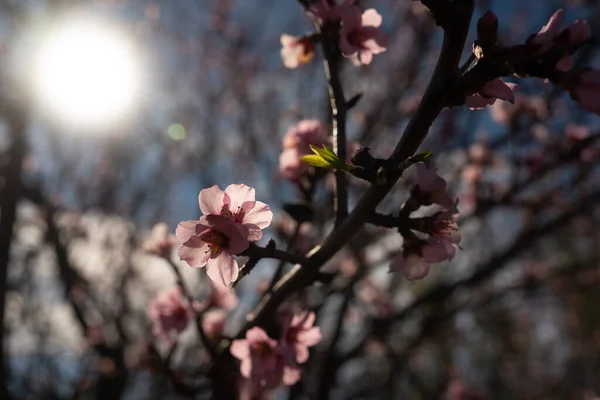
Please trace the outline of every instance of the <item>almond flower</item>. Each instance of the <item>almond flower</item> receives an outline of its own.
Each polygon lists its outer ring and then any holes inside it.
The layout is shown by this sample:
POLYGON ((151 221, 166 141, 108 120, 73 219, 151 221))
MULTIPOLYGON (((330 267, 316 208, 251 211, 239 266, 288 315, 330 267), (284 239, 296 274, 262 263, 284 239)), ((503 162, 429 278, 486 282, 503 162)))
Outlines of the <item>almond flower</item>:
POLYGON ((348 58, 357 66, 370 64, 374 55, 386 51, 388 39, 387 35, 379 28, 382 22, 382 16, 374 9, 369 9, 361 14, 359 7, 349 7, 344 9, 341 16, 342 20, 342 26, 339 45, 343 55, 348 58))
POLYGON ((193 316, 194 312, 192 308, 184 297, 180 287, 176 287, 171 289, 161 291, 157 295, 150 303, 148 309, 148 313, 154 324, 153 331, 155 335, 160 336, 172 342, 173 335, 182 332, 187 326, 189 321, 193 316))
POLYGON ((485 108, 488 105, 493 105, 496 101, 498 99, 504 100, 514 104, 515 100, 514 93, 512 93, 520 87, 516 84, 503 82, 499 77, 484 84, 478 93, 468 96, 465 100, 465 104, 472 110, 485 108))
POLYGON ((181 260, 185 261, 194 268, 200 268, 206 266, 208 277, 216 283, 225 287, 238 278, 238 265, 233 256, 242 252, 249 247, 249 243, 258 240, 262 237, 262 230, 270 224, 272 216, 269 206, 264 203, 255 201, 255 190, 245 185, 229 185, 224 192, 216 185, 200 192, 199 199, 200 209, 204 215, 198 220, 181 222, 178 226, 176 232, 177 238, 182 244, 178 252, 181 260))
POLYGON ((283 353, 287 355, 289 364, 292 365, 305 363, 309 357, 309 352, 308 348, 314 346, 320 342, 322 338, 320 327, 314 326, 316 316, 314 312, 309 312, 305 311, 297 315, 288 315, 285 319, 284 325, 281 345, 283 353))
POLYGON ((319 147, 326 143, 326 129, 324 124, 317 120, 302 120, 297 124, 289 128, 283 140, 283 151, 279 158, 279 171, 282 176, 292 181, 296 181, 309 170, 309 165, 302 161, 301 157, 308 154, 313 154, 309 145, 314 145, 319 147))
POLYGON ((415 280, 424 278, 429 273, 430 263, 442 262, 448 258, 448 253, 443 243, 433 238, 427 240, 423 240, 405 247, 403 251, 394 258, 391 263, 389 272, 401 271, 407 280, 415 280))
POLYGON ((301 65, 310 62, 313 58, 315 49, 313 44, 310 39, 303 37, 297 37, 283 33, 280 38, 282 47, 281 52, 281 56, 283 63, 286 67, 291 69, 296 68, 301 65))
MULTIPOLYGON (((533 35, 528 39, 527 43, 531 43, 540 45, 538 52, 544 52, 551 49, 554 45, 565 45, 579 42, 585 40, 590 37, 591 33, 589 26, 585 20, 576 20, 561 31, 560 26, 563 20, 564 14, 563 10, 559 9, 553 14, 548 22, 537 34, 533 35)), ((568 54, 557 62, 556 68, 561 71, 569 71, 573 66, 573 60, 570 54, 568 54)))
POLYGON ((462 236, 458 229, 456 218, 458 214, 457 206, 459 201, 457 201, 450 209, 439 212, 432 217, 432 228, 430 233, 434 239, 443 244, 446 250, 448 260, 452 260, 456 251, 455 247, 457 247, 461 240, 462 236))
POLYGON ((428 168, 424 163, 420 162, 415 164, 416 172, 414 180, 414 186, 412 190, 411 196, 418 201, 420 205, 427 206, 433 204, 437 204, 447 208, 452 207, 454 203, 446 191, 447 184, 445 180, 438 176, 435 168, 428 168))
POLYGON ((227 314, 225 311, 218 309, 208 311, 202 315, 202 326, 203 330, 207 337, 213 340, 218 340, 221 336, 224 329, 227 314))
POLYGON ((153 228, 150 237, 142 246, 145 251, 149 253, 154 254, 160 257, 166 258, 170 256, 173 247, 177 242, 175 235, 169 234, 168 227, 165 223, 158 223, 153 228))
POLYGON ((297 382, 300 377, 300 369, 287 365, 281 354, 276 341, 268 336, 265 331, 258 327, 254 327, 246 332, 246 339, 233 340, 230 351, 233 356, 241 361, 240 368, 241 375, 260 385, 265 391, 276 387, 282 382, 286 385, 291 385, 297 382))

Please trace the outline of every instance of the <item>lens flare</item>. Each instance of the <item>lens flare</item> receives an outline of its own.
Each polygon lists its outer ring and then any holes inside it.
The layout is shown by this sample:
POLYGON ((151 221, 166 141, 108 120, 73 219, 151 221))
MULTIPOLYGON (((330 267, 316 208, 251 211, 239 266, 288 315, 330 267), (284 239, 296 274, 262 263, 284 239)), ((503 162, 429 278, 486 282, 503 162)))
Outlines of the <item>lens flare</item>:
POLYGON ((108 125, 123 119, 131 112, 139 98, 141 72, 134 48, 125 34, 110 26, 88 21, 62 23, 46 35, 42 41, 35 63, 35 90, 43 108, 52 115, 65 122, 80 126, 92 127, 108 125))

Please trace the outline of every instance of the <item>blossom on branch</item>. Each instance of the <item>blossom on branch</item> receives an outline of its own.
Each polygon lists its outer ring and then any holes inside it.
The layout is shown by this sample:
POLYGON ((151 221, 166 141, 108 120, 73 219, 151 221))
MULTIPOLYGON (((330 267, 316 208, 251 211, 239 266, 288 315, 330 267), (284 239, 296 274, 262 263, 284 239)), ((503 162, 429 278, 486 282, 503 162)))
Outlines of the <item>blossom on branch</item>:
POLYGON ((166 339, 172 341, 174 335, 182 332, 187 326, 190 319, 194 316, 194 311, 179 287, 161 291, 157 295, 150 303, 148 309, 148 313, 154 324, 153 333, 166 339))
POLYGON ((386 51, 388 39, 387 35, 379 28, 382 22, 382 16, 374 9, 369 9, 361 14, 359 7, 349 7, 344 9, 341 16, 342 24, 339 46, 343 55, 348 58, 357 66, 370 64, 374 54, 378 54, 386 51))
POLYGON ((423 162, 415 163, 416 175, 413 184, 414 185, 410 196, 422 205, 427 206, 433 204, 437 204, 447 208, 451 207, 455 202, 451 199, 446 190, 447 184, 445 180, 438 176, 435 168, 428 168, 423 162))
POLYGON ((175 235, 169 234, 168 227, 165 223, 158 223, 153 227, 150 238, 144 242, 142 247, 146 252, 165 258, 170 257, 173 246, 177 243, 175 235))
POLYGON ((314 346, 320 342, 322 338, 320 327, 314 325, 316 316, 314 312, 305 311, 297 315, 287 315, 285 319, 281 344, 282 351, 289 359, 289 364, 292 365, 305 363, 309 357, 309 352, 308 348, 314 346))
POLYGON ((279 171, 282 176, 290 180, 296 181, 309 170, 309 165, 302 161, 300 157, 313 153, 309 145, 320 146, 326 143, 326 128, 324 124, 317 120, 302 120, 297 124, 289 128, 283 140, 283 151, 279 158, 279 171))
POLYGON ((479 91, 478 93, 469 96, 465 99, 465 103, 471 110, 482 109, 489 105, 493 105, 496 101, 498 99, 504 100, 514 104, 515 100, 514 94, 513 92, 519 88, 518 84, 503 82, 499 77, 485 83, 479 91))
POLYGON ((308 37, 297 37, 283 33, 280 38, 282 47, 281 52, 281 56, 284 66, 292 69, 311 61, 314 55, 315 48, 313 43, 308 37))
MULTIPOLYGON (((588 23, 584 20, 576 20, 561 31, 560 26, 563 20, 564 14, 563 10, 559 9, 553 14, 548 22, 538 33, 533 35, 528 39, 527 43, 540 45, 538 52, 545 52, 556 46, 562 46, 575 43, 580 42, 589 38, 591 33, 588 23)), ((570 53, 565 50, 565 56, 558 61, 555 67, 561 71, 567 71, 571 69, 574 63, 570 53)))
POLYGON ((458 212, 457 208, 458 200, 450 209, 436 213, 435 215, 431 217, 432 223, 432 227, 430 233, 433 239, 444 245, 447 255, 447 260, 452 260, 456 251, 455 247, 458 246, 462 238, 461 234, 458 230, 456 219, 458 212))
MULTIPOLYGON (((426 240, 415 239, 411 239, 411 244, 405 243, 403 251, 396 256, 391 262, 389 272, 395 272, 400 271, 409 280, 415 280, 424 278, 429 273, 430 263, 440 262, 448 259, 448 254, 444 244, 440 241, 433 238, 426 240)), ((406 237, 404 241, 408 241, 406 237)))
POLYGON ((186 261, 191 267, 200 268, 206 266, 209 278, 218 284, 226 286, 237 279, 239 271, 238 265, 233 256, 240 253, 248 248, 250 242, 258 240, 262 237, 262 230, 270 224, 273 215, 269 206, 264 203, 255 201, 255 190, 245 185, 229 185, 224 192, 217 186, 201 190, 199 197, 199 203, 203 216, 198 220, 181 222, 178 226, 176 232, 177 239, 182 243, 178 253, 181 260, 186 261))
POLYGON ((232 355, 241 361, 240 370, 243 377, 248 378, 253 382, 257 383, 265 390, 273 389, 283 382, 286 385, 291 385, 297 382, 300 378, 300 370, 293 366, 288 365, 285 360, 276 341, 268 336, 265 331, 258 327, 254 327, 246 332, 246 339, 233 340, 230 350, 232 355))

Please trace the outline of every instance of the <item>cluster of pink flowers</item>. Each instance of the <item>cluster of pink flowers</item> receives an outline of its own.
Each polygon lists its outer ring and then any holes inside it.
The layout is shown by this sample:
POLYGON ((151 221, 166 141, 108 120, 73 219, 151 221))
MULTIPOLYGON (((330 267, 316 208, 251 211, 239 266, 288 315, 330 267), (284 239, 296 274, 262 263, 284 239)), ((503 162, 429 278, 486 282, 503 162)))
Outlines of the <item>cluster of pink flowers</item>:
POLYGON ((458 215, 457 202, 451 199, 446 190, 446 181, 438 176, 435 169, 426 167, 422 162, 415 165, 416 175, 410 201, 416 201, 419 205, 428 206, 435 204, 442 207, 442 210, 427 218, 423 228, 428 237, 424 240, 414 234, 404 236, 404 243, 403 250, 392 261, 390 265, 390 271, 401 271, 408 280, 423 279, 429 272, 430 264, 452 259, 461 240, 461 236, 456 221, 456 216, 458 215))
POLYGON ((148 313, 153 323, 153 333, 157 336, 164 338, 168 341, 172 341, 175 336, 185 330, 189 321, 195 314, 193 307, 187 300, 178 286, 174 288, 165 290, 158 293, 156 297, 150 303, 148 309, 148 313))
MULTIPOLYGON (((532 50, 534 54, 546 54, 553 51, 557 51, 560 57, 553 67, 558 71, 566 72, 571 70, 574 64, 572 54, 576 48, 568 49, 569 45, 575 45, 589 38, 592 33, 586 20, 576 20, 561 30, 564 14, 563 10, 559 9, 552 16, 546 25, 537 33, 530 36, 526 43, 527 48, 532 50)), ((580 104, 583 108, 600 115, 600 108, 596 99, 600 96, 600 71, 589 69, 583 69, 568 77, 562 85, 564 89, 570 91, 572 98, 580 104)), ((465 103, 470 109, 482 109, 499 99, 513 103, 515 102, 514 92, 519 85, 503 82, 499 77, 485 83, 478 92, 466 98, 465 103)), ((485 42, 486 37, 494 42, 496 36, 498 25, 497 17, 489 11, 478 21, 478 42, 485 42)), ((479 58, 484 56, 474 44, 474 52, 479 58)))
MULTIPOLYGON (((362 13, 353 0, 345 0, 338 4, 336 0, 318 0, 309 7, 308 13, 322 25, 324 31, 332 27, 340 27, 339 36, 339 48, 344 57, 349 58, 356 66, 370 64, 374 55, 386 51, 388 36, 379 28, 382 23, 382 16, 374 9, 368 9, 362 13)), ((314 54, 314 43, 307 37, 297 37, 285 34, 281 38, 282 49, 281 56, 285 66, 289 68, 294 68, 311 60, 314 54)))
POLYGON ((317 120, 302 120, 297 124, 289 128, 283 140, 283 151, 279 158, 279 171, 282 176, 292 181, 296 181, 308 171, 309 166, 301 160, 302 156, 312 153, 309 145, 312 145, 320 147, 327 142, 325 125, 317 120))
POLYGON ((237 279, 239 271, 238 263, 233 256, 239 254, 248 248, 250 243, 261 239, 263 229, 269 226, 273 216, 269 206, 264 203, 255 200, 255 190, 243 184, 229 185, 224 192, 217 186, 202 190, 199 195, 199 206, 203 214, 199 220, 184 221, 179 224, 176 230, 176 237, 182 244, 178 252, 180 258, 194 268, 200 268, 206 266, 208 277, 216 283, 226 286, 237 279))
POLYGON ((283 318, 283 332, 279 340, 272 339, 262 328, 255 327, 247 331, 245 339, 234 340, 230 350, 232 355, 241 361, 240 368, 242 376, 248 379, 256 385, 260 391, 268 391, 282 384, 291 386, 301 378, 301 370, 299 364, 305 363, 309 357, 309 348, 319 343, 322 337, 319 327, 314 326, 315 316, 314 312, 303 312, 296 315, 286 314, 283 318))

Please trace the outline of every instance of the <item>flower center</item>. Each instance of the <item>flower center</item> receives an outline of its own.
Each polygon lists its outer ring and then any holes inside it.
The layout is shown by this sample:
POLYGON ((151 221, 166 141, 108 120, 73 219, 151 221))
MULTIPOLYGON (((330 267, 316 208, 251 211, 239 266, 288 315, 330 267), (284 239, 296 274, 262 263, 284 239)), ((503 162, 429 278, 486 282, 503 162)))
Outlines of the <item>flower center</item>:
POLYGON ((244 209, 243 211, 240 206, 238 209, 234 214, 230 209, 230 205, 226 204, 222 206, 221 212, 221 216, 227 217, 229 219, 235 222, 240 223, 242 222, 245 215, 244 209))
POLYGON ((229 239, 226 235, 221 232, 214 230, 210 230, 204 233, 200 237, 209 247, 210 257, 214 258, 219 255, 222 250, 229 247, 229 239))
POLYGON ((187 311, 184 307, 180 306, 177 306, 173 311, 172 315, 178 320, 183 319, 187 317, 187 311))
POLYGON ((259 342, 257 343, 253 343, 250 345, 250 349, 252 353, 252 355, 256 356, 260 358, 266 357, 272 353, 272 349, 267 343, 263 342, 259 342))

